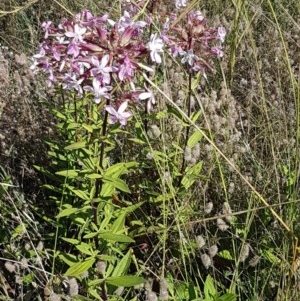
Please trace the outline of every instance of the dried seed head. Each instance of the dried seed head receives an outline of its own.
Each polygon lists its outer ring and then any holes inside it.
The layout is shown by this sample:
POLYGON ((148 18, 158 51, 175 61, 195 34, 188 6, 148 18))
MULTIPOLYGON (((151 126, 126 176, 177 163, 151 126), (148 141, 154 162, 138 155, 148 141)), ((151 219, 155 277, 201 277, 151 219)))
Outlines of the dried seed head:
POLYGON ((161 290, 160 293, 160 300, 165 301, 169 300, 168 290, 161 290))
POLYGON ((198 249, 200 249, 204 247, 205 245, 205 240, 202 235, 198 235, 197 237, 196 235, 196 241, 198 249))
POLYGON ((232 211, 228 202, 224 202, 223 204, 223 208, 222 212, 224 216, 225 214, 225 217, 226 221, 230 223, 232 220, 232 211))
POLYGON ((157 128, 159 127, 155 125, 151 125, 148 131, 147 132, 147 133, 149 137, 149 138, 154 139, 158 138, 161 134, 161 132, 159 128, 157 128))
POLYGON ((201 144, 197 143, 192 150, 192 155, 195 160, 198 160, 200 156, 200 145, 201 144))
POLYGON ((163 277, 160 281, 160 288, 163 289, 167 290, 168 288, 168 283, 166 279, 164 278, 163 277))
POLYGON ((204 254, 201 255, 201 261, 205 268, 208 269, 212 264, 212 262, 210 256, 204 253, 204 254))
POLYGON ((48 300, 51 301, 61 301, 61 297, 55 293, 53 291, 50 295, 48 300))
POLYGON ((15 276, 15 282, 20 285, 24 284, 24 280, 23 277, 19 276, 15 276))
POLYGON ((27 250, 27 251, 31 249, 31 246, 27 241, 24 246, 25 250, 27 250))
POLYGON ((44 247, 42 240, 41 242, 40 240, 36 248, 37 251, 42 251, 44 247))
POLYGON ((97 271, 101 274, 104 274, 106 269, 106 262, 104 261, 99 260, 96 264, 97 271))
POLYGON ((145 287, 146 291, 151 291, 152 289, 152 285, 153 279, 152 278, 148 278, 145 284, 145 287))
POLYGON ((166 279, 164 278, 163 277, 160 281, 160 300, 165 301, 167 301, 169 299, 168 290, 168 283, 166 279))
POLYGON ((15 264, 9 261, 6 261, 5 264, 5 268, 6 268, 8 272, 12 273, 16 271, 16 267, 15 264))
POLYGON ((229 184, 228 193, 231 194, 234 192, 235 186, 234 182, 232 182, 229 184))
POLYGON ((229 226, 227 225, 223 219, 219 218, 217 220, 217 224, 218 228, 222 231, 224 231, 228 230, 229 226))
POLYGON ((74 297, 78 295, 79 288, 78 285, 76 278, 72 278, 70 279, 69 280, 69 295, 72 297, 74 297))
POLYGON ((80 276, 82 279, 86 279, 90 276, 89 275, 88 271, 86 271, 81 274, 80 275, 80 276))
POLYGON ((151 291, 149 291, 148 290, 147 295, 146 301, 157 301, 158 299, 157 294, 156 296, 155 292, 151 291))
POLYGON ((185 149, 184 154, 184 158, 186 162, 188 162, 192 159, 191 148, 187 146, 185 149))
POLYGON ((241 251, 240 256, 240 260, 241 262, 245 262, 245 261, 249 256, 250 248, 249 244, 245 243, 242 248, 241 251))
POLYGON ((121 296, 124 290, 124 287, 118 287, 114 292, 115 295, 120 296, 121 296))
POLYGON ((23 257, 20 262, 21 264, 21 268, 25 268, 24 269, 28 268, 28 263, 27 259, 23 257))
POLYGON ((206 214, 212 213, 211 212, 213 208, 213 203, 211 202, 207 202, 209 203, 206 203, 204 210, 206 214))
POLYGON ((255 267, 259 262, 260 260, 260 256, 256 255, 254 257, 250 259, 249 264, 251 267, 255 267))
POLYGON ((218 250, 218 249, 217 245, 214 245, 210 246, 210 247, 208 251, 211 258, 212 258, 217 254, 218 250))

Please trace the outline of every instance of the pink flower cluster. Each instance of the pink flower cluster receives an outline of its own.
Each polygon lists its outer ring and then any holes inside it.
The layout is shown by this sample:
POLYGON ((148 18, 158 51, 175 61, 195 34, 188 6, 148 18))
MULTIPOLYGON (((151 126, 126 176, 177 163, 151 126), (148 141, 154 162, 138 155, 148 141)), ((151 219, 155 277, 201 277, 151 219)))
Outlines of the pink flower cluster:
POLYGON ((75 15, 71 20, 64 18, 58 26, 54 26, 51 21, 45 22, 42 25, 44 32, 44 39, 39 47, 39 52, 33 56, 33 63, 31 68, 35 70, 40 69, 47 75, 49 86, 56 85, 62 85, 63 89, 75 91, 80 96, 92 94, 95 102, 99 103, 105 98, 107 103, 106 110, 111 116, 110 123, 119 122, 124 125, 132 114, 124 111, 129 104, 136 104, 141 100, 147 100, 148 112, 155 103, 153 92, 145 86, 145 89, 135 89, 134 83, 140 84, 141 78, 140 74, 145 70, 151 72, 153 68, 146 66, 150 62, 160 64, 162 61, 164 50, 168 48, 173 57, 180 56, 182 64, 189 66, 191 70, 205 72, 206 67, 212 68, 205 58, 209 56, 222 57, 222 51, 220 47, 210 47, 210 41, 215 40, 224 41, 225 31, 222 27, 217 30, 206 29, 204 17, 198 12, 190 12, 188 16, 187 25, 183 27, 171 26, 169 18, 165 23, 162 33, 152 33, 147 42, 145 31, 150 28, 151 21, 134 21, 129 12, 125 11, 122 17, 117 21, 110 20, 107 14, 100 17, 93 16, 90 11, 84 10, 80 13, 75 15))
POLYGON ((165 44, 169 47, 169 51, 174 58, 179 56, 181 63, 186 65, 190 72, 196 72, 200 71, 205 78, 206 76, 206 69, 211 70, 213 69, 211 59, 215 57, 219 58, 223 57, 222 45, 225 39, 226 31, 224 27, 220 27, 216 29, 207 27, 206 24, 206 20, 200 11, 192 11, 188 13, 186 22, 179 22, 177 23, 175 15, 171 15, 166 21, 161 36, 165 44))

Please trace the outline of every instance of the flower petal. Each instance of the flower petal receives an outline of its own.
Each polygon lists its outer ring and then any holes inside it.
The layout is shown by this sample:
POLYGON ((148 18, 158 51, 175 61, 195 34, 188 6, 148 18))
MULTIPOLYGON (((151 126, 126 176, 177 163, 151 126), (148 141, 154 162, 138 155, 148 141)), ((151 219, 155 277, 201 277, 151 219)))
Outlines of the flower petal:
POLYGON ((123 102, 120 106, 118 110, 118 113, 123 115, 123 114, 126 109, 128 105, 128 101, 124 101, 126 102, 123 102))
POLYGON ((117 112, 112 106, 108 105, 107 104, 106 108, 105 108, 108 113, 114 116, 118 116, 118 113, 117 112))
POLYGON ((152 97, 152 93, 150 92, 144 92, 140 94, 139 97, 140 100, 144 100, 152 97))

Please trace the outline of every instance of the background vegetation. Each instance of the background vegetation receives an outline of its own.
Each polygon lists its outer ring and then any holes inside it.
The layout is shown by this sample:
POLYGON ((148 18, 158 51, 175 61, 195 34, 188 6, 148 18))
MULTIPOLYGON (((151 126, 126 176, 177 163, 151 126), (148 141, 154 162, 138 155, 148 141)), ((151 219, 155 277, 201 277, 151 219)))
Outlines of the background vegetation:
MULTIPOLYGON (((62 96, 55 91, 47 89, 43 78, 34 77, 29 68, 28 58, 34 53, 42 36, 41 23, 47 20, 56 22, 85 8, 100 16, 107 12, 114 18, 120 17, 121 1, 36 0, 27 2, 2 0, 0 11, 0 179, 0 295, 3 300, 141 300, 300 300, 300 263, 298 239, 300 235, 299 172, 300 70, 300 1, 261 0, 257 1, 228 1, 214 0, 193 1, 205 16, 212 27, 223 25, 227 31, 223 59, 215 63, 215 70, 207 80, 201 79, 193 97, 195 111, 201 113, 190 127, 190 147, 184 147, 181 134, 186 128, 186 120, 177 112, 187 110, 183 103, 187 89, 186 72, 166 57, 158 86, 178 107, 161 116, 166 104, 163 96, 158 96, 158 108, 151 116, 147 131, 138 117, 127 130, 112 138, 111 165, 120 162, 139 162, 138 166, 125 165, 128 171, 122 178, 131 192, 122 186, 115 189, 107 201, 111 206, 103 209, 102 218, 112 230, 120 222, 120 229, 133 241, 109 241, 101 252, 115 259, 99 258, 89 270, 79 274, 68 270, 75 262, 86 263, 89 250, 84 237, 88 211, 78 213, 61 211, 81 205, 78 195, 63 192, 55 178, 64 165, 76 166, 77 153, 62 151, 59 147, 71 139, 59 113, 62 107, 62 96), (100 280, 106 272, 124 268, 124 274, 141 276, 147 281, 143 285, 124 288, 125 284, 108 283, 105 289, 100 280), (181 155, 189 166, 200 166, 198 171, 185 178, 182 189, 176 188, 177 175, 173 173, 181 155), (124 212, 124 222, 118 219, 124 212)), ((174 6, 173 1, 162 1, 160 12, 174 6)), ((68 178, 68 185, 80 185, 68 178)))

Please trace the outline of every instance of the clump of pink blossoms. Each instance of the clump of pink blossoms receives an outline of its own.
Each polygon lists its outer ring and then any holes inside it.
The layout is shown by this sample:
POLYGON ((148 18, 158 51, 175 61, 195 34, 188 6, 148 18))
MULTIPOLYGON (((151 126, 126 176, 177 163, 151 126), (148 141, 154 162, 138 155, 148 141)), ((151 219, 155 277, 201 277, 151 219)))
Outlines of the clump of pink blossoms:
POLYGON ((58 26, 54 26, 51 21, 43 22, 44 38, 39 47, 39 52, 33 56, 33 63, 31 68, 37 71, 42 70, 47 76, 49 86, 56 85, 61 85, 63 89, 74 91, 80 97, 92 95, 96 104, 106 100, 106 110, 111 116, 110 123, 120 122, 122 126, 127 124, 127 118, 132 117, 132 112, 125 112, 127 106, 138 106, 140 101, 147 100, 148 112, 155 103, 154 93, 144 85, 146 90, 135 88, 135 84, 142 86, 141 75, 144 71, 154 72, 149 64, 162 64, 165 51, 180 59, 182 64, 186 66, 192 71, 201 71, 205 76, 205 68, 212 68, 205 58, 213 56, 222 57, 221 47, 210 46, 211 42, 217 39, 220 43, 224 41, 225 31, 222 27, 216 30, 206 28, 205 20, 199 12, 189 12, 186 25, 171 26, 177 18, 173 15, 164 23, 162 32, 152 32, 148 41, 147 35, 150 31, 151 21, 134 21, 129 11, 124 11, 123 16, 117 21, 110 20, 107 14, 96 18, 89 10, 84 10, 70 19, 63 19, 58 26))

